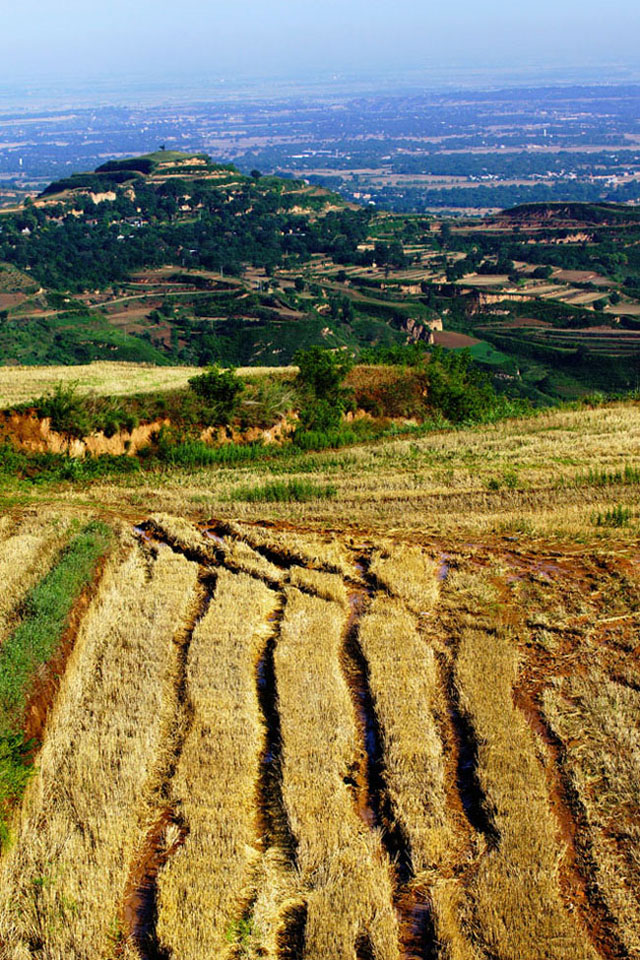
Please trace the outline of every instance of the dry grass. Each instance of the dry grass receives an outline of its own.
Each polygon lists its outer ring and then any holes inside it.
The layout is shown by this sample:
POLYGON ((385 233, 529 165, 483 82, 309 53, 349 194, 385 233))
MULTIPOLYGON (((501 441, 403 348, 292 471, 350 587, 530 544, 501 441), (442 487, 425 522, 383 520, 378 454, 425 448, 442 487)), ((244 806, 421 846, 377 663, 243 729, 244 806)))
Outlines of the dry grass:
POLYGON ((409 843, 413 870, 417 874, 439 868, 450 858, 454 839, 446 807, 445 774, 442 743, 434 717, 435 702, 438 698, 438 672, 433 651, 418 635, 415 620, 399 601, 380 597, 374 601, 370 611, 361 621, 359 640, 368 665, 370 686, 383 737, 385 776, 395 815, 409 843))
POLYGON ((194 594, 196 567, 168 551, 161 553, 149 572, 142 554, 136 547, 123 562, 110 561, 98 595, 86 615, 49 723, 37 764, 37 772, 28 789, 16 825, 17 841, 0 866, 0 939, 6 960, 40 957, 44 960, 96 960, 111 957, 118 932, 118 910, 132 862, 139 850, 148 811, 144 799, 154 790, 154 777, 174 704, 165 702, 166 680, 172 669, 172 639, 194 594))
POLYGON ((273 584, 281 584, 286 577, 286 573, 269 561, 247 544, 242 541, 237 541, 225 539, 223 550, 226 562, 238 569, 258 579, 262 579, 273 584))
POLYGON ((338 575, 301 567, 293 566, 289 572, 289 582, 304 591, 313 593, 320 598, 333 602, 346 607, 348 600, 348 591, 342 578, 338 575))
POLYGON ((353 797, 344 781, 358 768, 360 751, 353 706, 339 663, 346 618, 344 610, 334 603, 301 594, 290 587, 279 641, 275 655, 276 676, 283 745, 283 796, 291 827, 298 842, 297 861, 305 885, 308 908, 304 960, 353 960, 355 945, 361 936, 369 939, 375 960, 394 960, 399 956, 397 919, 392 906, 392 876, 377 833, 368 829, 356 813, 353 797))
MULTIPOLYGON (((392 907, 393 877, 379 835, 362 819, 363 736, 342 664, 349 584, 361 580, 353 559, 372 553, 371 573, 381 588, 361 624, 361 639, 386 754, 385 777, 397 815, 410 842, 421 893, 431 900, 440 960, 592 960, 596 955, 580 922, 598 923, 590 888, 599 888, 630 958, 638 956, 637 695, 637 547, 640 486, 585 483, 587 470, 615 470, 640 462, 640 420, 637 403, 574 411, 551 411, 533 419, 300 457, 300 476, 337 484, 337 500, 302 504, 229 504, 229 485, 257 482, 293 462, 148 474, 84 488, 28 486, 5 491, 4 502, 38 511, 140 517, 154 511, 157 535, 211 568, 226 564, 214 605, 235 586, 244 591, 193 644, 189 678, 194 724, 173 784, 165 783, 191 828, 186 846, 171 856, 161 881, 162 897, 175 876, 176 915, 194 928, 180 939, 166 899, 160 930, 179 956, 207 955, 197 937, 218 937, 210 956, 277 957, 286 913, 302 900, 309 906, 305 960, 353 960, 358 937, 368 934, 376 960, 398 957, 399 923, 392 907), (298 845, 298 874, 283 849, 262 841, 256 762, 265 740, 255 690, 255 651, 265 638, 240 611, 260 607, 265 584, 286 588, 286 607, 275 657, 278 713, 282 724, 284 806, 298 845), (456 746, 468 736, 446 712, 449 690, 438 680, 431 649, 450 670, 477 751, 480 794, 495 833, 463 815, 456 746), (578 837, 596 864, 584 881, 560 841, 560 820, 571 812, 558 783, 554 750, 530 729, 538 714, 520 711, 541 702, 565 750, 561 760, 580 810, 578 837), (594 526, 592 514, 615 502, 629 506, 632 519, 621 529, 594 526), (219 816, 243 840, 219 849, 209 838, 219 816), (451 568, 438 598, 433 557, 451 552, 451 568), (225 542, 207 541, 196 524, 214 516, 225 542), (240 703, 238 728, 225 719, 231 702, 240 703), (234 670, 222 670, 224 646, 234 670), (626 689, 603 677, 626 677, 626 689), (447 741, 443 751, 435 722, 447 741)), ((167 720, 175 701, 175 650, 164 650, 189 601, 172 596, 169 559, 191 584, 196 569, 161 546, 150 589, 142 557, 156 547, 144 547, 119 571, 113 565, 86 621, 49 723, 39 768, 17 822, 19 840, 0 868, 0 934, 8 960, 106 957, 108 936, 121 912, 123 888, 159 804, 158 776, 174 734, 167 720)), ((9 538, 41 535, 39 513, 32 529, 8 519, 0 525, 0 555, 13 579, 9 538)))
MULTIPOLYGON (((175 390, 185 388, 190 377, 202 374, 202 368, 184 366, 168 367, 122 362, 100 362, 71 366, 32 366, 26 367, 0 366, 0 409, 31 401, 49 391, 58 383, 76 383, 80 392, 109 396, 124 396, 133 394, 175 390)), ((237 372, 240 377, 291 376, 298 369, 291 367, 248 367, 238 368, 237 372)))
POLYGON ((209 538, 189 521, 163 514, 155 514, 150 519, 151 528, 160 537, 180 550, 186 551, 205 562, 214 562, 219 555, 234 569, 273 584, 280 584, 285 577, 282 571, 243 541, 227 537, 216 539, 209 538))
POLYGON ((390 544, 387 548, 373 553, 370 571, 377 581, 393 595, 400 598, 416 613, 424 613, 432 608, 437 598, 438 588, 436 577, 436 566, 433 560, 425 555, 424 551, 419 547, 405 544, 390 544))
POLYGON ((193 717, 172 785, 172 799, 189 832, 185 843, 160 875, 158 930, 159 940, 175 955, 188 960, 229 956, 239 923, 248 917, 248 910, 255 893, 255 875, 260 859, 260 838, 257 832, 256 805, 260 760, 265 738, 257 694, 257 664, 270 630, 268 618, 276 609, 277 595, 248 576, 219 571, 214 601, 193 633, 187 669, 187 692, 193 717))
POLYGON ((478 776, 487 811, 498 835, 497 846, 487 851, 469 888, 475 909, 475 924, 479 937, 491 956, 504 960, 538 960, 542 957, 552 957, 556 960, 594 960, 597 956, 584 930, 566 909, 561 896, 558 872, 562 851, 557 839, 558 825, 551 810, 544 768, 540 756, 540 748, 524 718, 513 704, 513 690, 519 669, 515 646, 504 628, 496 627, 491 632, 464 627, 454 673, 462 710, 474 730, 478 756, 478 776))
POLYGON ((14 519, 11 515, 2 515, 0 518, 0 542, 2 542, 15 531, 15 527, 16 525, 14 519))
POLYGON ((344 545, 339 538, 324 539, 312 533, 302 534, 294 530, 284 533, 269 528, 265 529, 256 526, 239 523, 229 523, 228 527, 233 534, 253 546, 266 548, 279 555, 286 561, 348 576, 353 576, 354 570, 344 545))
POLYGON ((558 682, 555 690, 547 690, 544 698, 545 712, 564 748, 564 760, 588 825, 590 846, 595 863, 595 881, 616 923, 616 932, 629 958, 640 959, 640 753, 640 692, 610 681, 606 676, 594 672, 586 677, 571 677, 558 682))
POLYGON ((465 894, 458 879, 438 877, 434 880, 429 892, 433 907, 434 928, 439 945, 438 960, 480 960, 480 954, 469 938, 469 931, 472 925, 471 906, 468 898, 465 894))

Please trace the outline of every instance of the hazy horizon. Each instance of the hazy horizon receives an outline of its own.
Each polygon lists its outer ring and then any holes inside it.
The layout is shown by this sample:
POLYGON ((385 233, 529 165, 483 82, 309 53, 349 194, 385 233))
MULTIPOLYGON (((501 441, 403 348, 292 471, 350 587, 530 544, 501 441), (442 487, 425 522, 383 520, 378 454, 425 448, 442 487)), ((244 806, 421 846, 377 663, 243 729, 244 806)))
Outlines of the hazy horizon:
POLYGON ((327 0, 320 6, 307 4, 294 7, 283 0, 249 0, 232 9, 196 0, 185 0, 179 5, 165 0, 111 1, 96 14, 79 0, 66 0, 55 9, 45 0, 24 0, 20 7, 4 11, 0 43, 0 88, 49 82, 69 91, 94 79, 102 88, 132 85, 208 85, 207 93, 260 79, 309 83, 383 83, 403 82, 446 84, 537 79, 540 83, 590 79, 618 81, 638 79, 636 43, 640 36, 640 12, 636 0, 615 0, 606 7, 595 0, 541 0, 535 5, 513 5, 495 1, 481 5, 461 0, 454 10, 414 0, 327 0))

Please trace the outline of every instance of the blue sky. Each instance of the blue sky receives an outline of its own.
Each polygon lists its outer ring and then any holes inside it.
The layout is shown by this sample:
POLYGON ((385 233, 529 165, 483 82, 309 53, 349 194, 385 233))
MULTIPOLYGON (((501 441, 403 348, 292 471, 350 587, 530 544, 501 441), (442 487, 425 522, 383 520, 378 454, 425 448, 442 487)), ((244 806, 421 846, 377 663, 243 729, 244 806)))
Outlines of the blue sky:
POLYGON ((640 1, 636 0, 460 0, 454 3, 429 0, 299 0, 227 0, 223 3, 200 0, 103 0, 98 4, 85 0, 3 0, 0 21, 0 83, 30 75, 37 77, 102 76, 137 73, 151 77, 198 74, 231 78, 238 75, 267 76, 341 72, 360 74, 410 69, 446 71, 449 66, 477 69, 516 68, 526 64, 569 66, 597 64, 634 65, 640 45, 640 1))

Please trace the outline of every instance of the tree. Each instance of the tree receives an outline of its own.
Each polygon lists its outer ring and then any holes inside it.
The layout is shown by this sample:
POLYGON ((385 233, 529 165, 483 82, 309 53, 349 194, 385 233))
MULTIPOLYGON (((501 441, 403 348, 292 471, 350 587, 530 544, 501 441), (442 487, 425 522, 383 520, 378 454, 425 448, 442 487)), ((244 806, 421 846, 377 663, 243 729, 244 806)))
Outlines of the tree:
POLYGON ((294 361, 299 367, 298 381, 304 400, 300 413, 300 421, 304 429, 324 431, 338 427, 343 414, 352 402, 352 392, 342 386, 344 380, 353 364, 352 358, 340 355, 319 346, 314 346, 306 350, 298 351, 294 357, 294 361))
POLYGON ((448 247, 451 240, 451 227, 448 222, 444 221, 440 226, 439 235, 439 239, 440 245, 442 249, 446 249, 448 247))

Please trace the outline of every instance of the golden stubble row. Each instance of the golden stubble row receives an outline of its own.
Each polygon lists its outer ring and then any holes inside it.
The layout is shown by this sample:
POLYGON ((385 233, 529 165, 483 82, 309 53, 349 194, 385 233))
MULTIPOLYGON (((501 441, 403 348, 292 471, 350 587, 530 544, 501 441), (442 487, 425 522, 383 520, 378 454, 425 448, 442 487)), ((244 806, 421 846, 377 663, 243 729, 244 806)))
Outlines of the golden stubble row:
POLYGON ((640 775, 640 692, 610 679, 596 668, 586 675, 564 678, 544 693, 544 711, 554 731, 563 744, 563 762, 566 766, 588 827, 590 844, 595 865, 595 880, 614 922, 614 929, 629 958, 640 959, 640 775))
POLYGON ((111 956, 120 931, 120 912, 130 870, 137 857, 151 818, 158 812, 146 799, 154 797, 174 712, 175 636, 182 628, 196 595, 197 566, 165 548, 155 561, 148 560, 138 548, 129 549, 128 556, 110 559, 98 593, 85 616, 47 727, 35 774, 15 823, 16 842, 0 864, 0 940, 3 960, 26 960, 27 956, 50 960, 97 960, 111 956))
POLYGON ((409 889, 430 903, 433 926, 443 960, 476 960, 479 956, 471 941, 468 896, 456 871, 468 857, 456 817, 451 813, 447 793, 447 766, 438 716, 446 711, 440 670, 433 648, 419 628, 423 617, 433 617, 439 596, 437 563, 417 546, 388 543, 373 553, 370 571, 383 589, 377 594, 359 625, 358 640, 367 665, 368 680, 382 742, 385 786, 395 820, 407 844, 412 873, 409 889))
POLYGON ((273 944, 279 916, 279 896, 275 896, 272 916, 266 911, 256 924, 252 911, 259 876, 267 888, 276 881, 264 863, 258 816, 260 763, 265 744, 265 732, 257 691, 257 665, 273 627, 269 620, 277 610, 278 595, 251 577, 219 569, 213 601, 193 633, 187 667, 187 696, 192 717, 171 787, 171 803, 189 831, 185 843, 170 860, 158 879, 158 939, 173 955, 188 960, 228 957, 238 936, 250 937, 256 945, 273 944))
POLYGON ((445 770, 442 741, 435 718, 439 687, 438 671, 433 651, 418 634, 415 619, 398 600, 379 595, 361 622, 358 640, 368 665, 369 682, 377 718, 381 729, 385 768, 384 775, 396 818, 408 840, 413 871, 417 874, 428 874, 441 867, 450 858, 454 838, 446 807, 445 770))
POLYGON ((472 728, 477 748, 477 774, 486 809, 497 835, 480 861, 468 887, 474 908, 476 936, 492 957, 502 960, 540 960, 541 956, 556 960, 596 960, 597 955, 577 915, 568 911, 561 895, 559 871, 563 850, 558 838, 558 824, 552 809, 539 745, 523 714, 514 706, 513 693, 519 666, 517 648, 508 628, 498 623, 491 630, 463 626, 454 673, 461 709, 472 728))
POLYGON ((287 604, 274 659, 282 737, 283 799, 297 847, 297 863, 308 903, 304 960, 352 960, 359 939, 367 939, 377 960, 395 960, 399 957, 397 917, 392 904, 393 884, 392 871, 378 832, 369 828, 359 816, 348 784, 359 763, 361 750, 353 704, 340 664, 347 615, 340 605, 312 597, 290 587, 286 589, 287 604))

